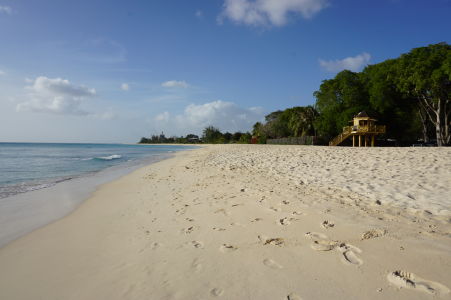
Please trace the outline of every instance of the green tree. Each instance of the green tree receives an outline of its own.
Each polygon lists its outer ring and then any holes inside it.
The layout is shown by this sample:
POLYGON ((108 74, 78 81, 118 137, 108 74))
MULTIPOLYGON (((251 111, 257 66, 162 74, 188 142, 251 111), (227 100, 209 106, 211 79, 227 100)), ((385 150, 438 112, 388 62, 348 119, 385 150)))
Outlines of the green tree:
POLYGON ((235 142, 239 142, 240 139, 243 133, 241 132, 235 132, 232 136, 232 141, 235 142))
POLYGON ((415 98, 420 108, 424 111, 427 118, 434 126, 438 146, 449 145, 451 141, 450 125, 451 117, 451 46, 446 43, 440 43, 433 45, 412 49, 409 53, 402 55, 399 59, 396 82, 400 91, 415 98))
POLYGON ((314 122, 317 116, 316 110, 311 106, 304 107, 295 107, 287 109, 282 113, 286 115, 287 127, 289 131, 289 136, 298 137, 308 135, 314 135, 315 133, 314 126, 314 122))
POLYGON ((232 141, 233 135, 232 133, 228 132, 224 133, 223 135, 225 143, 230 143, 232 141))
MULTIPOLYGON (((416 104, 409 95, 403 93, 396 87, 397 69, 399 64, 398 60, 387 60, 381 63, 369 66, 362 71, 362 76, 368 91, 370 110, 372 112, 372 116, 377 118, 380 123, 387 126, 387 137, 393 138, 402 143, 418 139, 419 138, 421 123, 419 117, 420 110, 416 104)), ((422 137, 427 141, 427 135, 422 137)), ((427 123, 422 124, 427 128, 427 123)))
POLYGON ((288 115, 282 111, 279 110, 271 113, 265 116, 266 123, 263 128, 263 131, 266 136, 270 138, 276 138, 289 136, 288 121, 288 115))
POLYGON ((252 135, 248 132, 242 134, 239 140, 239 143, 245 144, 249 144, 251 141, 252 135))
POLYGON ((220 130, 219 129, 212 126, 207 126, 203 131, 203 141, 207 143, 219 143, 221 139, 223 136, 220 130))
POLYGON ((253 126, 252 135, 256 137, 257 137, 257 143, 262 144, 266 144, 267 137, 265 131, 265 125, 260 122, 256 122, 253 126))
POLYGON ((337 74, 335 78, 323 81, 319 90, 314 93, 316 99, 316 103, 315 107, 319 114, 319 116, 314 123, 320 135, 330 138, 341 132, 343 127, 347 125, 349 120, 359 112, 364 110, 371 111, 368 99, 368 94, 361 74, 346 70, 337 74))

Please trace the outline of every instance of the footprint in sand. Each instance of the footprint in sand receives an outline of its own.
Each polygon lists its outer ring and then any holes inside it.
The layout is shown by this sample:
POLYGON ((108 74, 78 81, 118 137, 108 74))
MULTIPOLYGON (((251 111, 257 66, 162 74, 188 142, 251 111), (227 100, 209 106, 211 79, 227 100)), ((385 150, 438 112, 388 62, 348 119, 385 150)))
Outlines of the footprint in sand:
POLYGON ((224 231, 227 229, 217 227, 213 227, 213 230, 218 231, 224 231))
POLYGON ((293 211, 292 214, 295 215, 303 215, 303 213, 299 211, 293 211))
POLYGON ((338 244, 338 242, 337 241, 319 240, 315 240, 313 244, 312 243, 311 248, 317 251, 329 251, 334 249, 338 244))
POLYGON ((341 243, 336 249, 343 254, 343 262, 355 265, 361 265, 363 264, 363 260, 362 260, 355 254, 357 253, 361 253, 362 251, 358 248, 354 246, 349 244, 341 243))
POLYGON ((203 249, 204 248, 204 244, 202 242, 198 241, 192 241, 191 244, 192 246, 199 249, 203 249))
POLYGON ((271 238, 264 236, 259 235, 258 238, 263 245, 267 245, 284 246, 285 244, 285 242, 283 238, 271 238))
POLYGON ((263 262, 264 265, 270 268, 275 269, 281 269, 283 268, 282 265, 281 265, 275 261, 271 259, 264 259, 263 262))
POLYGON ((362 234, 362 240, 371 239, 379 237, 381 237, 387 234, 388 231, 384 229, 374 229, 367 231, 362 234))
POLYGON ((220 250, 221 252, 226 253, 233 252, 237 250, 238 248, 232 245, 228 244, 223 244, 222 246, 221 244, 220 250))
POLYGON ((222 296, 224 294, 224 290, 220 288, 215 288, 211 290, 210 293, 212 295, 216 297, 222 296))
POLYGON ((307 232, 306 234, 305 232, 305 237, 312 239, 316 239, 327 240, 328 238, 325 234, 314 232, 307 232))
POLYGON ((194 228, 194 226, 192 226, 185 228, 181 229, 181 233, 184 234, 189 234, 193 232, 194 228))
POLYGON ((400 270, 387 274, 387 280, 392 284, 399 288, 405 288, 412 289, 425 292, 431 294, 439 296, 449 294, 450 292, 449 288, 439 283, 432 281, 424 279, 412 273, 400 270))
POLYGON ((321 225, 323 225, 321 226, 327 229, 334 227, 335 225, 334 223, 328 220, 324 220, 326 221, 323 221, 321 225))
POLYGON ((302 298, 298 295, 294 293, 289 293, 291 294, 287 295, 286 300, 302 300, 302 298))
POLYGON ((197 258, 195 259, 194 259, 191 265, 191 266, 194 270, 197 273, 201 272, 203 268, 203 265, 199 262, 197 258))
POLYGON ((286 217, 281 219, 280 219, 278 223, 281 225, 282 225, 286 226, 291 224, 290 220, 286 217))
POLYGON ((358 257, 356 253, 361 253, 362 251, 358 248, 352 245, 335 241, 329 240, 326 235, 319 233, 309 232, 304 235, 307 237, 314 240, 314 242, 311 246, 311 248, 317 251, 330 251, 336 249, 342 254, 343 262, 347 264, 358 265, 363 265, 363 260, 358 257))
POLYGON ((338 245, 338 241, 331 241, 327 236, 327 235, 317 232, 307 232, 304 237, 314 240, 312 245, 311 246, 312 249, 318 251, 329 251, 333 249, 338 245))
POLYGON ((216 214, 221 213, 226 216, 230 215, 229 214, 225 209, 219 209, 214 212, 216 214))

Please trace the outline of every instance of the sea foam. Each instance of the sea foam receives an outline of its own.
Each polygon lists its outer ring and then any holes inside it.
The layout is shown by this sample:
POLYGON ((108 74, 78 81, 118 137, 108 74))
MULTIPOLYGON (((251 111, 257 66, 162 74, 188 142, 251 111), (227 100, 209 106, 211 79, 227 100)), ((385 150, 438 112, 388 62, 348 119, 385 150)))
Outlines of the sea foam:
POLYGON ((96 157, 96 159, 105 160, 110 160, 123 158, 121 157, 123 156, 116 154, 112 155, 103 157, 96 157))

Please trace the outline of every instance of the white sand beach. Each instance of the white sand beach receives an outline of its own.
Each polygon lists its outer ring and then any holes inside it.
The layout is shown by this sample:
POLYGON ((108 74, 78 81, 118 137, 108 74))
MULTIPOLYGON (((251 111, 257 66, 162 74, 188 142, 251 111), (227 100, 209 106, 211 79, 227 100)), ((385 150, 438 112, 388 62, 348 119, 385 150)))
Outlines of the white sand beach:
POLYGON ((212 145, 196 150, 180 152, 173 158, 149 165, 110 183, 104 184, 85 202, 69 215, 12 242, 0 249, 0 299, 230 299, 451 299, 451 148, 360 148, 252 145, 212 145))

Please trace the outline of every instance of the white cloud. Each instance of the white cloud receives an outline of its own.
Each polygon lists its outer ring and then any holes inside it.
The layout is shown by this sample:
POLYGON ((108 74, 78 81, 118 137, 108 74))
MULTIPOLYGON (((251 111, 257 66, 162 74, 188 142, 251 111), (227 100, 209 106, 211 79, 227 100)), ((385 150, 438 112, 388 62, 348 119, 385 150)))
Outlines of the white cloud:
POLYGON ((243 108, 232 102, 227 102, 219 100, 211 102, 197 105, 193 104, 188 105, 182 114, 172 116, 167 112, 161 113, 154 118, 154 128, 155 132, 162 131, 179 135, 185 135, 189 133, 201 134, 202 130, 206 127, 211 125, 217 127, 223 132, 250 131, 254 123, 263 119, 263 110, 257 107, 247 108, 243 108))
POLYGON ((167 112, 164 112, 160 114, 159 114, 155 117, 155 121, 160 122, 168 122, 170 118, 170 114, 166 111, 167 112))
POLYGON ((16 108, 19 111, 45 112, 50 113, 59 114, 88 115, 89 113, 83 110, 81 107, 82 102, 86 99, 96 95, 95 89, 89 88, 82 86, 77 86, 72 84, 67 80, 59 78, 48 78, 44 76, 40 76, 35 79, 32 85, 25 87, 30 91, 29 96, 29 100, 18 104, 16 108))
POLYGON ((225 17, 236 23, 254 26, 284 26, 289 20, 289 15, 301 15, 305 18, 310 18, 328 6, 328 0, 225 0, 223 6, 223 10, 217 20, 221 23, 225 17))
POLYGON ((6 72, 2 70, 0 70, 0 76, 6 75, 6 72))
POLYGON ((170 80, 162 83, 161 86, 169 88, 175 88, 173 87, 184 88, 188 88, 189 86, 189 84, 185 81, 170 80))
POLYGON ((8 15, 12 14, 12 10, 11 7, 7 6, 1 6, 0 4, 0 14, 3 13, 8 14, 8 15))
POLYGON ((120 90, 127 91, 130 89, 129 84, 125 83, 122 83, 120 88, 122 89, 120 90))
POLYGON ((338 72, 344 70, 350 70, 355 72, 359 71, 368 64, 371 58, 371 55, 367 53, 363 53, 353 57, 348 57, 341 60, 333 60, 327 61, 320 59, 319 63, 321 67, 330 72, 338 72))
POLYGON ((197 18, 202 18, 203 16, 203 11, 201 10, 196 10, 195 15, 197 18))

